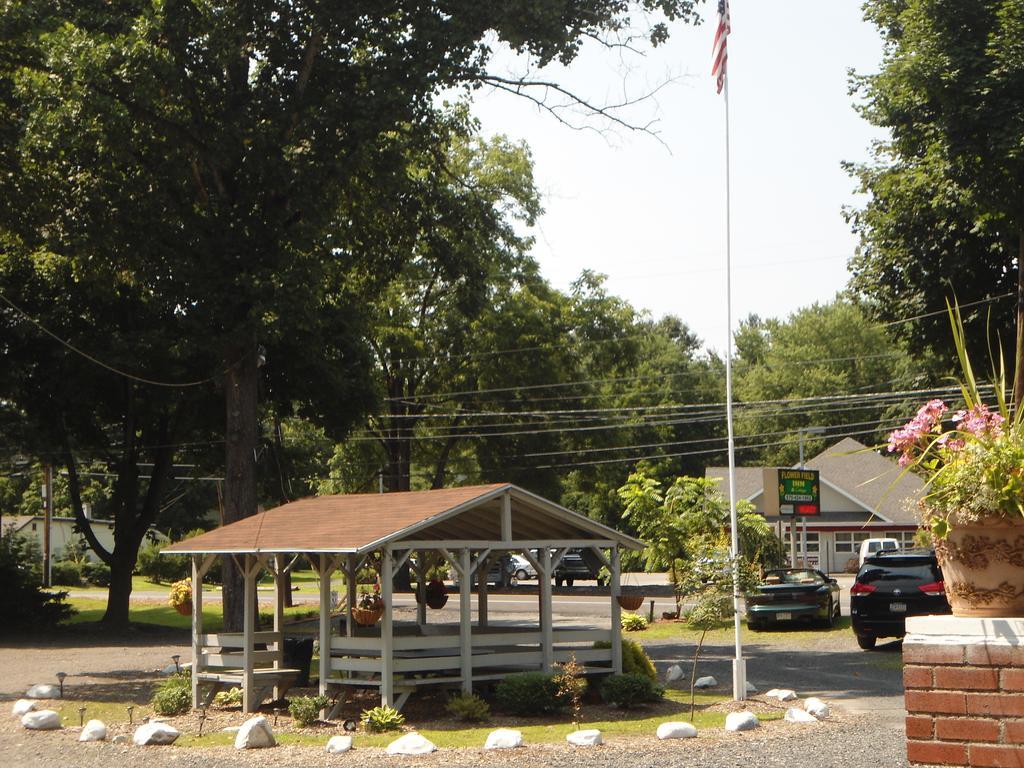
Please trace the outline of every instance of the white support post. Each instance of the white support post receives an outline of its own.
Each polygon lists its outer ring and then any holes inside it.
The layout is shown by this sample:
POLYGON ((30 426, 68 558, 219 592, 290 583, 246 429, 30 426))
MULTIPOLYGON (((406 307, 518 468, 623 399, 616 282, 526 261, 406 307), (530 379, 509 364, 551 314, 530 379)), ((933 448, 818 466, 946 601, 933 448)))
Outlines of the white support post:
POLYGON ((332 569, 330 555, 320 554, 318 563, 319 595, 319 695, 323 696, 327 695, 327 682, 330 675, 331 652, 330 598, 332 569))
POLYGON ((621 607, 617 599, 621 593, 621 570, 620 555, 618 547, 614 546, 611 553, 610 583, 611 603, 611 631, 612 669, 615 674, 622 674, 622 668, 621 607))
POLYGON ((393 557, 391 548, 387 547, 382 551, 381 572, 381 595, 384 607, 381 629, 381 703, 385 706, 394 706, 393 642, 393 557))
POLYGON ((503 494, 502 500, 501 521, 501 533, 503 542, 508 542, 512 541, 512 521, 511 498, 511 493, 507 491, 503 494))
POLYGON ((253 663, 256 605, 256 586, 255 579, 258 568, 254 564, 254 558, 247 554, 243 561, 244 599, 243 636, 243 708, 244 712, 255 712, 260 702, 256 699, 254 687, 253 663))
POLYGON ((414 569, 417 579, 417 586, 416 590, 417 600, 417 622, 421 627, 427 623, 426 584, 427 560, 424 551, 419 551, 414 562, 414 569))
POLYGON ((202 582, 201 555, 192 555, 192 565, 192 674, 191 679, 193 708, 198 708, 200 704, 199 675, 203 668, 202 663, 202 646, 201 639, 203 631, 202 596, 202 582))
POLYGON ((486 555, 478 562, 476 570, 477 578, 477 623, 480 628, 486 628, 488 623, 488 580, 489 564, 491 559, 491 555, 486 555))
MULTIPOLYGON (((274 578, 274 597, 273 630, 277 636, 275 652, 274 669, 280 669, 284 668, 284 640, 283 631, 285 595, 284 591, 286 563, 284 555, 277 555, 273 558, 274 578)), ((283 690, 280 686, 275 684, 273 692, 275 702, 283 698, 283 690)))
MULTIPOLYGON (((469 549, 464 549, 459 552, 460 568, 462 575, 460 582, 460 662, 462 682, 462 692, 467 693, 472 693, 472 647, 471 628, 472 624, 471 607, 471 591, 472 583, 471 554, 469 549)), ((486 580, 486 573, 482 576, 486 580)))
POLYGON ((550 673, 553 667, 554 656, 553 649, 552 604, 552 577, 551 554, 549 549, 544 548, 539 551, 539 559, 541 568, 538 574, 539 586, 539 606, 542 653, 542 668, 545 673, 550 673))
POLYGON ((356 581, 358 569, 357 555, 347 555, 346 560, 345 572, 346 582, 346 635, 351 638, 354 634, 354 630, 355 626, 352 614, 352 608, 356 607, 357 587, 356 581))

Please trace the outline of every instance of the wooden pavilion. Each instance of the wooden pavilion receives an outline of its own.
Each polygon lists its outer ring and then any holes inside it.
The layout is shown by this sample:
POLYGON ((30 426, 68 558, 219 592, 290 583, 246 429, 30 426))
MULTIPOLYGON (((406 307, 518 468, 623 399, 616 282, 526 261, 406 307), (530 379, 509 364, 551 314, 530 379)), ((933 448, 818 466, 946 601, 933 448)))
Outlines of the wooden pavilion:
POLYGON ((324 695, 354 687, 379 688, 381 703, 399 707, 419 686, 445 684, 470 692, 474 683, 498 680, 513 671, 548 670, 573 656, 587 673, 621 672, 620 604, 620 548, 642 549, 640 541, 509 483, 424 491, 313 497, 289 503, 165 548, 163 553, 192 556, 192 584, 197 585, 218 556, 233 559, 244 577, 245 618, 243 632, 206 634, 202 625, 202 590, 194 589, 192 617, 193 705, 201 705, 201 687, 241 686, 245 712, 255 711, 268 692, 279 698, 297 671, 284 667, 283 576, 302 557, 308 558, 319 578, 320 693, 324 695), (552 618, 552 573, 569 549, 589 549, 610 571, 611 628, 554 628, 552 618), (505 553, 519 553, 532 563, 538 574, 538 621, 534 624, 496 627, 488 624, 486 575, 493 559, 505 553), (432 556, 446 559, 458 579, 458 626, 428 625, 424 591, 426 562, 432 556), (350 612, 356 601, 356 574, 371 558, 379 563, 383 615, 379 626, 359 627, 350 612), (416 622, 396 622, 392 614, 394 577, 407 561, 416 573, 419 593, 416 622), (265 568, 275 575, 273 630, 255 632, 257 575, 265 568), (335 632, 331 619, 331 575, 342 571, 347 585, 346 615, 335 632), (474 589, 478 600, 474 625, 471 599, 474 589))

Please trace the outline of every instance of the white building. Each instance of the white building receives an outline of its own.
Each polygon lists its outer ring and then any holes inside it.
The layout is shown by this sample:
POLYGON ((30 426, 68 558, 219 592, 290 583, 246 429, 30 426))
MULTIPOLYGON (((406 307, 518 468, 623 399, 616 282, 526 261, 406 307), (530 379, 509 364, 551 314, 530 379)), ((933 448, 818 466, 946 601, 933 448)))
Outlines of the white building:
MULTIPOLYGON (((81 533, 76 530, 77 520, 72 517, 53 516, 51 520, 51 558, 55 561, 62 560, 68 547, 78 547, 79 540, 83 542, 85 556, 92 561, 99 561, 99 557, 91 550, 81 533)), ((35 540, 43 550, 45 518, 41 515, 29 516, 4 517, 0 526, 0 536, 5 536, 11 533, 35 540)), ((98 520, 94 519, 89 522, 93 532, 100 544, 109 552, 114 548, 114 522, 110 520, 98 520)), ((169 540, 167 536, 151 528, 150 534, 165 542, 169 540)))
MULTIPOLYGON (((821 516, 807 518, 806 553, 801 553, 802 535, 797 538, 798 559, 806 559, 808 564, 828 572, 846 571, 848 561, 858 555, 860 543, 865 539, 884 536, 897 539, 905 546, 911 546, 918 526, 917 505, 925 485, 915 474, 903 472, 896 461, 880 455, 854 439, 846 438, 805 462, 805 467, 819 471, 821 487, 821 516)), ((765 514, 762 467, 736 467, 737 498, 749 500, 761 514, 765 514)), ((775 526, 789 554, 788 518, 768 514, 765 518, 775 526)), ((722 491, 728 494, 727 467, 708 467, 705 477, 721 480, 722 491)))

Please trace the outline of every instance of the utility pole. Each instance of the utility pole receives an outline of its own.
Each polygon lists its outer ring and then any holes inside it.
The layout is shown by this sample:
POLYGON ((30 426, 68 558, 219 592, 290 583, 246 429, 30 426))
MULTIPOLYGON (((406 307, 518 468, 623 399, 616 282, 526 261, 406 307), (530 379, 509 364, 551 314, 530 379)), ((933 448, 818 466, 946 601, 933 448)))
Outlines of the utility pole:
POLYGON ((42 578, 44 587, 51 587, 51 533, 53 486, 53 472, 51 464, 47 462, 44 466, 44 482, 43 491, 44 513, 43 548, 43 561, 42 578))

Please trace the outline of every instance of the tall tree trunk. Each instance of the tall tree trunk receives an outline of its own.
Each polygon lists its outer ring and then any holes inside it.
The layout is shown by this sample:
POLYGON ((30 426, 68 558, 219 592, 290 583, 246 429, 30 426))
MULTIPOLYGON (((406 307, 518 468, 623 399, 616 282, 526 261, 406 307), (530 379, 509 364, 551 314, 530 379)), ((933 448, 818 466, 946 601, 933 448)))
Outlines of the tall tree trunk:
POLYGON ((1019 233, 1018 253, 1017 257, 1018 265, 1018 283, 1017 326, 1013 401, 1014 411, 1024 402, 1024 228, 1019 233))
POLYGON ((115 551, 114 555, 110 560, 109 564, 111 572, 107 606, 101 621, 104 625, 112 627, 126 627, 129 622, 130 597, 132 592, 132 575, 134 568, 134 557, 129 563, 123 552, 115 551))
MULTIPOLYGON (((234 349, 234 354, 229 356, 229 366, 225 379, 226 426, 225 434, 226 468, 224 523, 229 524, 255 514, 257 509, 256 470, 256 456, 258 417, 257 406, 258 376, 257 346, 253 335, 249 334, 245 342, 234 349)), ((225 558, 223 566, 223 611, 225 632, 242 631, 244 612, 243 576, 230 558, 225 558)))

